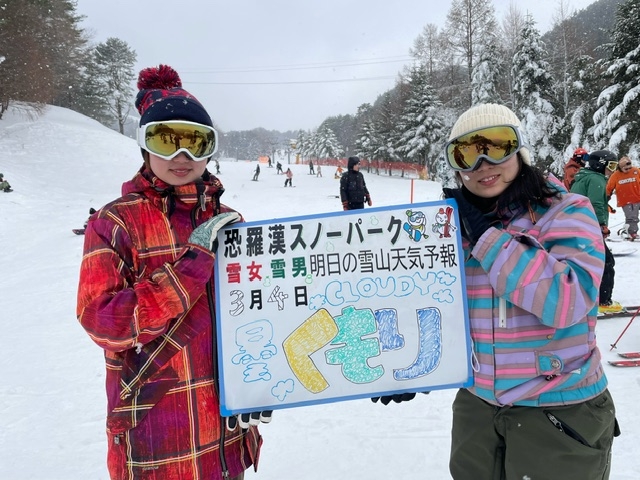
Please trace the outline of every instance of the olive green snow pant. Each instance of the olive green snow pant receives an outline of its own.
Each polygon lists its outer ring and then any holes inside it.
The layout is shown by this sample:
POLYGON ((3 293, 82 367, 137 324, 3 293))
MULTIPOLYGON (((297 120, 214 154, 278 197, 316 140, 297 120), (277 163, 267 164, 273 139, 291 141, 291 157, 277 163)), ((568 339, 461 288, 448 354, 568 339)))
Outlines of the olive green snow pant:
POLYGON ((608 389, 596 398, 574 405, 543 407, 497 407, 486 402, 462 388, 457 394, 453 404, 453 420, 450 471, 454 480, 605 480, 609 478, 612 439, 620 433, 615 416, 614 404, 608 389))

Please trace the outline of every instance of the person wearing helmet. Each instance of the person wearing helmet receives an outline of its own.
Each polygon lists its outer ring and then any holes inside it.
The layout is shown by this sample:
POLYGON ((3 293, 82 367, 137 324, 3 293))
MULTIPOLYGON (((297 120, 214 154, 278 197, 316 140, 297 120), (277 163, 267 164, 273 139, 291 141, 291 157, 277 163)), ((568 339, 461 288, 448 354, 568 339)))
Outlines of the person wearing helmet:
POLYGON ((564 170, 563 183, 568 192, 570 191, 571 185, 574 179, 576 174, 581 168, 585 166, 586 160, 589 153, 583 148, 577 148, 574 152, 572 157, 568 160, 564 166, 564 170))
MULTIPOLYGON (((584 168, 577 173, 571 187, 571 192, 583 195, 589 198, 598 219, 604 239, 611 235, 608 226, 608 218, 609 214, 608 201, 606 190, 607 180, 616 169, 618 164, 617 157, 613 152, 606 150, 599 150, 589 154, 584 168)), ((599 313, 618 312, 622 310, 622 304, 612 300, 612 294, 614 286, 615 260, 605 241, 605 266, 599 293, 599 313)))

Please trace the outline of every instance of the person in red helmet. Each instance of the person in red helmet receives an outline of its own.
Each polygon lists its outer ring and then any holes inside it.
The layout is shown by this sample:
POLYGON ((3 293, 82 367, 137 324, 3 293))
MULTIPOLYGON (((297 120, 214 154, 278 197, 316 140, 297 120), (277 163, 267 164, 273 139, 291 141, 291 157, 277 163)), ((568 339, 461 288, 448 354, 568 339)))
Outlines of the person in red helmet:
POLYGON ((570 158, 564 166, 564 171, 563 182, 566 189, 570 192, 571 185, 577 172, 583 167, 585 166, 586 160, 588 156, 588 152, 583 148, 577 148, 574 152, 573 156, 570 158))

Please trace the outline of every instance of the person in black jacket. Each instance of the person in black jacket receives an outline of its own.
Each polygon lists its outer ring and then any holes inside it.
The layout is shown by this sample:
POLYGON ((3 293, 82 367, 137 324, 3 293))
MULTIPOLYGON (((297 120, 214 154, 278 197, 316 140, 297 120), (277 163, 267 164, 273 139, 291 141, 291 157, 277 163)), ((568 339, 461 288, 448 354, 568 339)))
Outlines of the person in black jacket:
POLYGON ((348 168, 347 172, 343 173, 340 180, 340 196, 344 211, 345 210, 363 209, 365 201, 372 207, 372 200, 366 185, 363 174, 359 171, 360 165, 360 159, 356 156, 348 157, 348 168))

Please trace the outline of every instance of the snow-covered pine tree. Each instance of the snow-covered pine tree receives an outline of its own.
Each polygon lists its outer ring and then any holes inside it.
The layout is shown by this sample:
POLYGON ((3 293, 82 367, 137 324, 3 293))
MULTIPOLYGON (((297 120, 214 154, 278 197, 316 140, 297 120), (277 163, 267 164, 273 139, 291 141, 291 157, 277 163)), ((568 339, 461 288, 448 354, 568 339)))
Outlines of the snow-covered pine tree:
POLYGON ((490 41, 482 46, 478 61, 473 68, 471 82, 472 105, 484 103, 502 103, 498 90, 500 80, 503 76, 504 65, 502 60, 503 56, 499 51, 499 47, 495 41, 490 41))
POLYGON ((640 120, 638 116, 640 109, 640 21, 640 0, 627 0, 617 8, 611 53, 605 65, 607 69, 605 75, 611 82, 600 94, 597 101, 598 109, 593 117, 595 125, 593 133, 597 146, 606 148, 621 155, 627 155, 637 161, 640 157, 640 120))
MULTIPOLYGON (((398 89, 382 93, 374 105, 377 109, 373 120, 375 124, 375 130, 377 133, 378 145, 373 158, 386 162, 398 161, 398 156, 395 150, 399 137, 397 126, 399 122, 401 111, 400 105, 396 99, 399 94, 398 89)), ((388 170, 389 174, 391 174, 391 169, 388 170)))
POLYGON ((383 144, 375 123, 371 118, 362 124, 361 130, 356 140, 356 153, 359 157, 371 160, 376 159, 376 154, 381 148, 383 144))
POLYGON ((410 70, 407 80, 409 91, 400 120, 398 127, 400 138, 397 147, 397 151, 426 169, 426 174, 430 176, 435 173, 437 158, 443 147, 442 138, 444 134, 443 129, 444 125, 441 117, 442 105, 429 82, 426 69, 421 65, 414 65, 410 70))
POLYGON ((498 41, 501 47, 501 51, 505 59, 505 65, 499 90, 505 100, 508 100, 507 104, 511 106, 514 105, 513 94, 512 62, 514 57, 520 34, 524 26, 526 19, 524 14, 517 6, 514 2, 511 2, 508 7, 501 21, 498 33, 499 39, 498 41))
POLYGON ((593 129, 593 116, 596 110, 596 101, 600 91, 601 77, 595 60, 590 55, 583 55, 573 61, 568 77, 568 92, 571 103, 570 114, 567 124, 570 140, 563 153, 566 160, 570 158, 576 148, 581 147, 592 151, 593 141, 589 131, 593 129))
POLYGON ((515 105, 513 109, 522 122, 521 130, 525 135, 525 141, 531 146, 535 164, 543 170, 547 169, 555 161, 562 158, 561 149, 555 145, 559 131, 559 121, 555 112, 553 90, 553 80, 550 73, 549 65, 545 60, 546 56, 539 32, 535 27, 535 22, 532 17, 528 15, 520 37, 513 60, 512 75, 514 80, 513 91, 515 105))
POLYGON ((298 135, 296 139, 296 149, 298 153, 301 157, 301 159, 310 158, 312 149, 312 144, 311 140, 312 136, 311 132, 306 132, 303 130, 299 130, 298 135))
POLYGON ((339 143, 335 134, 327 125, 321 125, 314 137, 314 142, 315 158, 339 158, 342 154, 345 151, 339 143))
POLYGON ((124 133, 124 127, 132 107, 132 100, 134 96, 133 83, 135 76, 134 68, 137 56, 134 50, 130 48, 126 42, 117 38, 112 37, 96 46, 94 53, 94 59, 100 75, 99 80, 106 92, 109 104, 109 110, 117 123, 120 134, 124 133))

